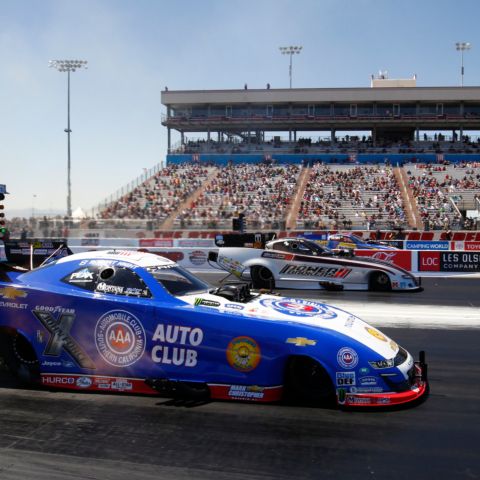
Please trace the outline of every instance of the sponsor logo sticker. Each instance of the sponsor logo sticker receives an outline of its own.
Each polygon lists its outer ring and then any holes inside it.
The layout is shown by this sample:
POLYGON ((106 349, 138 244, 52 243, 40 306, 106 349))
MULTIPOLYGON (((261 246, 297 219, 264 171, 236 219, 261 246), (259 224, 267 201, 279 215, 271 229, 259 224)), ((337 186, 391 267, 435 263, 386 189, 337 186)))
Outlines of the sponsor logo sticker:
POLYGON ((226 356, 227 356, 227 360, 231 367, 242 372, 248 372, 254 370, 258 365, 261 359, 261 355, 260 348, 256 341, 250 337, 244 336, 240 336, 231 340, 227 347, 226 356))
POLYGON ((356 384, 356 381, 355 372, 336 372, 336 385, 339 386, 352 386, 356 384))
POLYGON ((316 345, 317 341, 303 337, 296 337, 294 338, 287 338, 286 343, 293 344, 296 346, 304 347, 307 346, 312 346, 316 345))
POLYGON ((196 367, 198 360, 198 352, 190 347, 198 347, 202 343, 204 335, 202 330, 198 327, 194 328, 186 326, 158 324, 152 338, 152 342, 159 342, 161 343, 153 346, 151 352, 152 361, 156 363, 166 364, 175 366, 196 367))
POLYGON ((346 369, 351 369, 355 368, 358 363, 358 355, 355 350, 349 347, 343 347, 338 351, 337 356, 337 361, 340 366, 346 369))
POLYGON ((189 254, 189 258, 190 262, 194 265, 201 265, 205 264, 207 260, 207 256, 206 252, 199 250, 195 250, 189 254))
POLYGON ((18 298, 24 298, 28 296, 27 292, 17 289, 13 287, 7 287, 0 289, 0 296, 5 299, 9 299, 14 300, 18 298))
POLYGON ((196 307, 197 306, 217 307, 221 306, 220 302, 209 300, 208 299, 196 298, 194 303, 196 307))
POLYGON ((224 307, 225 308, 236 310, 243 310, 244 308, 244 306, 235 304, 225 304, 224 307))
POLYGON ((265 299, 260 301, 260 304, 265 307, 274 309, 274 310, 287 315, 302 317, 319 317, 323 319, 332 319, 337 317, 337 314, 326 305, 311 301, 293 298, 281 298, 279 299, 265 299))
POLYGON ((360 377, 359 380, 359 384, 363 386, 372 386, 377 385, 377 378, 373 376, 366 376, 364 377, 360 377))
POLYGON ((233 399, 244 399, 259 400, 264 398, 264 388, 257 386, 232 385, 231 385, 227 395, 233 399))
POLYGON ((92 384, 92 380, 88 377, 78 377, 76 381, 76 385, 80 388, 87 388, 91 386, 92 384))
POLYGON ((104 360, 109 364, 116 367, 126 367, 131 365, 138 361, 144 353, 146 344, 146 338, 144 329, 138 318, 129 312, 121 310, 113 310, 104 314, 98 321, 95 328, 95 343, 98 351, 104 360))
POLYGON ((379 331, 376 329, 372 327, 366 326, 365 328, 368 333, 379 340, 384 341, 382 342, 387 342, 387 338, 379 331))

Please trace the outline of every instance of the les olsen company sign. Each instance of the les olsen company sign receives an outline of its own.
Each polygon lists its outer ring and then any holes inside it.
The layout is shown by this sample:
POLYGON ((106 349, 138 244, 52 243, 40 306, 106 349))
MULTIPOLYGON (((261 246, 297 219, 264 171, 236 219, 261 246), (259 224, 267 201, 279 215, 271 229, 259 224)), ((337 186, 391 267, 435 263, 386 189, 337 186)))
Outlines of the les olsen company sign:
POLYGON ((418 253, 418 271, 455 272, 480 272, 480 253, 468 252, 435 252, 423 251, 418 253))

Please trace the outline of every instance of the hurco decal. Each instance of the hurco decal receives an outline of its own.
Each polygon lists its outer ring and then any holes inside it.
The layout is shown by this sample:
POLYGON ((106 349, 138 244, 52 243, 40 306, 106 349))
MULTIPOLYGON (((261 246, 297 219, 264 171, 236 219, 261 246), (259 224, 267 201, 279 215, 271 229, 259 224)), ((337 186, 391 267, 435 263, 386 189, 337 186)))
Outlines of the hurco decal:
MULTIPOLYGON (((50 339, 43 353, 46 356, 60 356, 63 349, 75 360, 80 367, 88 369, 96 369, 95 365, 87 354, 70 335, 70 331, 73 325, 75 319, 75 315, 72 310, 66 310, 61 312, 57 318, 49 311, 42 309, 50 307, 37 307, 39 308, 32 311, 35 316, 45 327, 51 334, 50 339)), ((59 307, 51 307, 55 309, 59 307)))
POLYGON ((232 339, 228 345, 226 354, 228 362, 231 367, 242 372, 248 372, 255 369, 258 365, 261 359, 261 354, 259 346, 255 340, 249 337, 243 336, 232 339))
POLYGON ((305 265, 296 266, 298 265, 285 265, 279 273, 282 274, 286 274, 308 276, 315 276, 325 278, 346 278, 350 273, 352 269, 345 268, 321 267, 319 266, 317 267, 305 265))
POLYGON ((328 308, 326 305, 306 300, 293 298, 286 298, 274 299, 268 298, 260 301, 261 305, 268 308, 272 308, 277 311, 286 315, 305 317, 309 317, 313 316, 322 318, 323 319, 332 319, 338 316, 336 313, 328 308))
POLYGON ((163 344, 153 346, 151 354, 153 362, 168 365, 191 367, 196 367, 198 360, 198 352, 190 347, 197 347, 203 342, 203 331, 199 328, 195 328, 184 326, 158 324, 152 338, 153 342, 160 342, 163 344))
POLYGON ((95 328, 95 343, 100 354, 106 362, 115 367, 126 367, 133 364, 139 360, 145 351, 146 342, 146 338, 144 329, 138 318, 129 312, 121 310, 114 310, 104 314, 98 321, 95 328))

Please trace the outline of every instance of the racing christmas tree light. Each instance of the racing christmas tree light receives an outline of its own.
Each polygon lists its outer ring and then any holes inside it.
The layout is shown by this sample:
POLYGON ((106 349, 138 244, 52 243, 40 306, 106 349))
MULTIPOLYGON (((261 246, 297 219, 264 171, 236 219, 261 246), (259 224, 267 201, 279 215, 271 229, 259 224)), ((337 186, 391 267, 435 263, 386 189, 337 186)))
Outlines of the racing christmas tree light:
POLYGON ((2 239, 6 236, 7 232, 5 221, 4 205, 3 202, 5 198, 5 196, 6 190, 4 185, 2 185, 0 189, 0 239, 2 239))

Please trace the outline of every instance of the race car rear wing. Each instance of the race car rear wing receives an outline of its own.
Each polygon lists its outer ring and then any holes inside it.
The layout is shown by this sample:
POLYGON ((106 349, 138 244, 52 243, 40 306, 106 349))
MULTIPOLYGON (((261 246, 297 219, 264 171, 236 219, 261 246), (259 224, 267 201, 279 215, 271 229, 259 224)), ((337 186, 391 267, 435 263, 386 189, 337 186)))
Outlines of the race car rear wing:
POLYGON ((276 234, 272 232, 267 233, 246 233, 220 234, 215 236, 215 244, 219 247, 242 247, 263 249, 267 242, 274 239, 276 234))
POLYGON ((5 252, 8 264, 29 270, 37 267, 41 265, 65 256, 71 255, 73 252, 68 248, 66 240, 62 239, 58 240, 39 240, 34 239, 30 240, 12 240, 4 242, 5 252))

